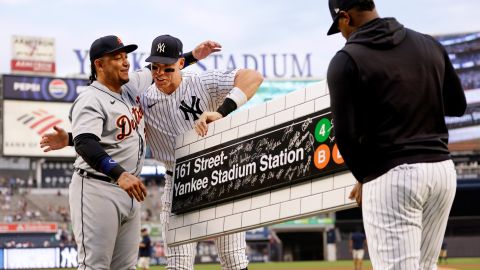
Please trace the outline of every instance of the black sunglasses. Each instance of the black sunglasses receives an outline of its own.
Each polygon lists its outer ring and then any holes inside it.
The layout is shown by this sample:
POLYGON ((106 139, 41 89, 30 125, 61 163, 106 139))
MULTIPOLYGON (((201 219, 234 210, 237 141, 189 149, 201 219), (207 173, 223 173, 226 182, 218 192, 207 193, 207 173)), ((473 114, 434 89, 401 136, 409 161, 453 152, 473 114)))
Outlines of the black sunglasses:
MULTIPOLYGON (((175 71, 175 68, 174 68, 168 67, 170 68, 166 68, 162 70, 166 73, 170 73, 175 71)), ((160 68, 158 66, 152 65, 151 68, 151 70, 157 72, 160 68)))

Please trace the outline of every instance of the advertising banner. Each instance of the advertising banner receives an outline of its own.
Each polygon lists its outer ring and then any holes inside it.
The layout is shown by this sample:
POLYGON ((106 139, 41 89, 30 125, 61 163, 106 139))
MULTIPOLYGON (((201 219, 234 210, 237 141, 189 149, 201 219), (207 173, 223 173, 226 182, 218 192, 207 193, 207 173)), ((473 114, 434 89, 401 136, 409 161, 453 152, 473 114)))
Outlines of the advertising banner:
POLYGON ((25 249, 4 249, 4 269, 29 269, 50 268, 54 268, 59 267, 59 248, 29 248, 25 249))
POLYGON ((40 248, 0 249, 0 269, 34 269, 57 268, 73 268, 78 266, 77 257, 77 249, 74 247, 55 247, 53 248, 40 248))
POLYGON ((43 101, 73 102, 81 91, 86 87, 88 80, 82 79, 60 78, 35 76, 3 75, 3 83, 4 99, 28 100, 43 101))
POLYGON ((14 35, 12 38, 12 45, 11 72, 19 74, 42 74, 55 75, 56 68, 55 63, 55 42, 54 38, 23 36, 14 35))
POLYGON ((42 74, 55 75, 55 38, 20 36, 14 35, 12 38, 12 49, 11 72, 19 74, 42 74))
POLYGON ((75 157, 75 152, 73 147, 67 147, 63 149, 46 153, 40 148, 40 140, 42 135, 48 132, 52 132, 55 125, 59 126, 67 130, 71 130, 70 122, 68 116, 71 105, 70 103, 63 103, 41 102, 26 101, 4 100, 3 139, 3 154, 7 156, 19 156, 60 157, 75 157))
POLYGON ((58 228, 57 224, 55 223, 0 223, 0 233, 56 233, 58 228))

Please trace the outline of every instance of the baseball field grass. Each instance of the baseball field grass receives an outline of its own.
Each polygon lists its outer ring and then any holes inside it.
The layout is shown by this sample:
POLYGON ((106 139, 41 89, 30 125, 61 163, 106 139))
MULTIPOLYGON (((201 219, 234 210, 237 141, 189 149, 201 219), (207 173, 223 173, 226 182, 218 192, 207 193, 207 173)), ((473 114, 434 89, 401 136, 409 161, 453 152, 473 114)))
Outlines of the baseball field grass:
MULTIPOLYGON (((248 266, 249 270, 280 270, 284 269, 295 270, 322 270, 326 269, 333 270, 348 270, 353 269, 353 262, 349 260, 341 260, 343 261, 331 262, 319 261, 297 262, 262 263, 253 263, 248 266)), ((448 264, 443 264, 437 269, 442 270, 469 270, 480 269, 480 258, 453 258, 448 260, 448 264)), ((222 270, 219 264, 199 264, 195 266, 195 270, 222 270)), ((363 270, 372 270, 371 265, 369 261, 364 261, 364 265, 363 270)), ((150 270, 163 270, 166 268, 162 266, 151 266, 150 270)), ((61 269, 53 269, 56 270, 63 270, 61 269)))

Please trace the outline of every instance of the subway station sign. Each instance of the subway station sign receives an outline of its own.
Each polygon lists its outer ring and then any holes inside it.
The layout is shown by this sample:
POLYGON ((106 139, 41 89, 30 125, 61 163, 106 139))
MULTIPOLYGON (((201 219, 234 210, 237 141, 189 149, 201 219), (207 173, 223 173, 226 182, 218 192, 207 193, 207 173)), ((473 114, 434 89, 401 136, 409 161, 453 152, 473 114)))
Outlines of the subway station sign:
POLYGON ((331 114, 330 110, 323 110, 250 135, 196 153, 177 160, 175 171, 172 212, 177 213, 183 213, 215 204, 282 187, 332 174, 347 169, 336 145, 331 114))

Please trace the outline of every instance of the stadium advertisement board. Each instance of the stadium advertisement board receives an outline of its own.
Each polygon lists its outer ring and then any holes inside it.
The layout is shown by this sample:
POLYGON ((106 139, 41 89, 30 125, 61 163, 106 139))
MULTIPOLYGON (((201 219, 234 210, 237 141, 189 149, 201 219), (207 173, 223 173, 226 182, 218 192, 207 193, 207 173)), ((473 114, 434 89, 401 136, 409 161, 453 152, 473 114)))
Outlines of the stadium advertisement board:
POLYGON ((68 102, 73 102, 81 91, 86 87, 88 81, 84 79, 60 78, 51 77, 31 76, 9 75, 3 75, 3 83, 4 99, 28 100, 45 101, 68 102))
POLYGON ((73 148, 69 147, 56 151, 46 153, 38 146, 42 135, 53 130, 53 126, 57 125, 67 130, 71 130, 71 126, 68 117, 71 104, 67 103, 40 102, 28 101, 4 100, 3 142, 3 154, 6 156, 27 156, 50 157, 74 157, 75 153, 73 148))
POLYGON ((0 269, 34 269, 57 268, 70 268, 78 266, 77 259, 77 251, 75 247, 56 247, 54 248, 42 248, 0 249, 0 269))
POLYGON ((55 75, 56 70, 55 59, 55 38, 25 36, 13 35, 11 41, 12 48, 11 71, 13 73, 22 73, 55 75))
POLYGON ((55 223, 0 223, 0 233, 56 233, 59 226, 55 223))

